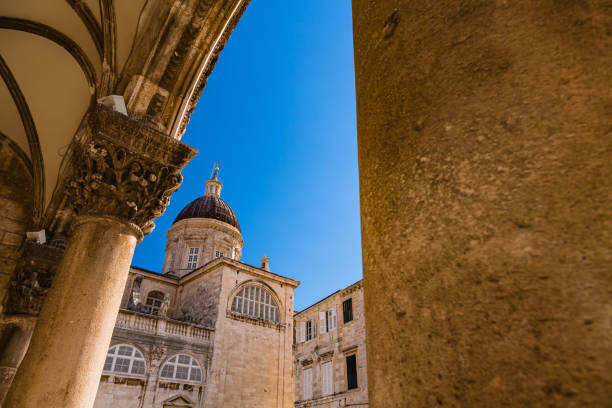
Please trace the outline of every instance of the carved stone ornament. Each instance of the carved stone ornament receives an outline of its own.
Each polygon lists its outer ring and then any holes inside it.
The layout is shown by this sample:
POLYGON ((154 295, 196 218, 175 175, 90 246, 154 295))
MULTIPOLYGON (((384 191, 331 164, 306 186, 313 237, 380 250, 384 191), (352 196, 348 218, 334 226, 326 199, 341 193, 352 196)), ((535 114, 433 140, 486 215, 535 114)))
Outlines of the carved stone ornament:
POLYGON ((37 244, 27 240, 24 245, 24 254, 17 270, 13 277, 9 290, 7 308, 7 312, 11 314, 24 314, 36 316, 39 314, 42 304, 51 285, 55 272, 63 251, 61 249, 46 245, 37 244))
POLYGON ((161 361, 164 357, 166 353, 167 349, 164 347, 156 345, 152 345, 150 353, 151 353, 151 359, 154 360, 161 361))
POLYGON ((66 188, 70 198, 70 203, 76 215, 104 215, 117 217, 137 225, 145 235, 154 229, 154 219, 162 215, 170 201, 171 194, 178 189, 182 181, 181 170, 196 155, 196 150, 180 142, 170 138, 140 121, 133 120, 124 115, 100 105, 96 105, 91 111, 87 121, 87 125, 77 137, 72 147, 72 176, 66 188))

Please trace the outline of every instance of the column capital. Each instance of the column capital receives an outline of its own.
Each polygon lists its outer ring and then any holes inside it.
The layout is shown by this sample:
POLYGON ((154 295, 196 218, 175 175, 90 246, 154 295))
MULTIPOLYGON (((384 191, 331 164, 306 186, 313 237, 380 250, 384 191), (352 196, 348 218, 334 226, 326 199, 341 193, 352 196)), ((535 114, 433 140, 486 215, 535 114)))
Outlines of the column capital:
POLYGON ((72 174, 66 185, 70 205, 76 215, 112 216, 137 225, 145 236, 154 229, 154 219, 162 215, 170 201, 171 194, 178 189, 182 181, 181 170, 196 154, 196 150, 148 126, 144 122, 134 120, 120 113, 111 110, 101 105, 92 108, 69 151, 69 167, 72 174))

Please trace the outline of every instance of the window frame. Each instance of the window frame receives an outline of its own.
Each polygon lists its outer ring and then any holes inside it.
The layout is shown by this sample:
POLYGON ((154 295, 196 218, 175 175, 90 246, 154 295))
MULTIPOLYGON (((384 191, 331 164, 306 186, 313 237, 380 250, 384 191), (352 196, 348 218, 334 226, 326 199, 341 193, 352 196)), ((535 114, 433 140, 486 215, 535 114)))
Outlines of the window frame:
POLYGON ((315 319, 310 319, 305 321, 305 342, 312 340, 316 337, 316 323, 315 319))
POLYGON ((353 353, 345 356, 345 363, 346 371, 345 369, 346 377, 347 391, 355 389, 359 389, 358 364, 357 366, 357 353, 353 353), (354 363, 354 385, 355 386, 351 387, 351 377, 349 374, 349 359, 353 357, 354 363))
POLYGON ((197 383, 199 384, 203 382, 204 378, 204 372, 198 360, 189 354, 183 353, 178 353, 166 359, 166 360, 160 367, 159 376, 160 380, 179 382, 197 383), (178 368, 187 369, 187 378, 176 378, 179 372, 178 368), (165 375, 164 373, 166 366, 172 366, 172 376, 165 375), (192 377, 192 372, 198 372, 193 370, 195 368, 199 371, 199 380, 190 378, 192 377), (181 362, 179 357, 187 357, 190 359, 188 363, 181 362))
POLYGON ((328 360, 321 363, 321 382, 322 386, 321 388, 322 392, 322 396, 328 396, 333 394, 333 390, 334 386, 333 381, 333 364, 332 360, 328 360))
POLYGON ((145 302, 145 307, 148 314, 155 315, 159 315, 159 310, 160 310, 166 295, 166 294, 158 290, 152 290, 147 293, 147 296, 145 302), (152 297, 151 298, 152 294, 161 294, 161 298, 156 297, 152 297), (159 303, 158 305, 154 304, 149 304, 149 299, 152 299, 152 303, 159 303))
POLYGON ((352 296, 351 298, 345 299, 342 304, 343 314, 343 323, 346 324, 354 320, 353 311, 352 296))
POLYGON ((103 373, 118 375, 122 375, 143 377, 146 376, 147 370, 147 364, 143 354, 138 348, 130 344, 121 343, 110 346, 107 352, 106 359, 104 364, 103 373), (128 360, 128 366, 127 371, 118 371, 116 368, 118 359, 128 360), (134 368, 134 362, 142 362, 142 373, 138 372, 133 372, 134 368), (119 353, 122 347, 129 347, 131 351, 130 355, 120 354, 119 353), (110 367, 107 369, 108 359, 111 358, 110 367), (115 349, 112 355, 108 356, 113 349, 115 349))
POLYGON ((312 391, 313 385, 312 366, 308 366, 303 369, 303 398, 304 400, 308 400, 313 398, 313 389, 312 391), (309 381, 307 381, 307 377, 306 373, 308 372, 309 373, 308 378, 309 376, 309 381))
POLYGON ((261 285, 252 283, 243 285, 237 289, 235 293, 231 298, 230 307, 229 309, 231 313, 236 314, 277 324, 281 323, 281 311, 278 300, 271 290, 261 285))
POLYGON ((186 269, 196 269, 198 264, 200 247, 196 246, 189 246, 187 252, 187 256, 186 269))

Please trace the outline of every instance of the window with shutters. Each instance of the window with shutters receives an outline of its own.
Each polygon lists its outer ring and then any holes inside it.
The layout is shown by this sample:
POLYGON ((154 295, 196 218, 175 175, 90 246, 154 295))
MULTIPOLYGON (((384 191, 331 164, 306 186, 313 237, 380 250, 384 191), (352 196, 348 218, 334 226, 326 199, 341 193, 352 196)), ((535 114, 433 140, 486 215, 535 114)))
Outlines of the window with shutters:
POLYGON ((199 247, 190 247, 188 250, 187 269, 194 269, 198 266, 197 265, 199 254, 199 247))
POLYGON ((358 388, 357 376, 356 355, 354 354, 346 357, 347 382, 347 386, 348 390, 358 388))
POLYGON ((253 285, 248 285, 241 289, 232 301, 231 311, 237 313, 278 323, 280 321, 279 310, 272 295, 265 289, 261 287, 253 285))
POLYGON ((352 298, 350 298, 343 301, 343 323, 347 323, 353 320, 352 298))
POLYGON ((130 345, 121 344, 109 348, 103 370, 107 372, 119 373, 133 375, 145 375, 145 361, 142 354, 134 347, 130 345))
POLYGON ((185 354, 180 354, 174 356, 167 360, 165 364, 162 367, 160 377, 164 379, 179 380, 197 382, 202 382, 202 371, 197 360, 190 356, 185 354))
POLYGON ((333 376, 332 361, 328 361, 321 365, 322 375, 322 392, 324 396, 329 395, 333 393, 333 376))
POLYGON ((337 326, 337 320, 336 311, 334 307, 323 312, 319 312, 319 329, 321 334, 335 330, 337 326))
POLYGON ((303 393, 304 395, 303 400, 307 400, 312 398, 312 368, 310 367, 305 369, 304 369, 303 373, 304 381, 304 389, 303 393))
POLYGON ((314 319, 312 319, 305 322, 305 341, 307 341, 312 340, 315 336, 315 323, 314 319))

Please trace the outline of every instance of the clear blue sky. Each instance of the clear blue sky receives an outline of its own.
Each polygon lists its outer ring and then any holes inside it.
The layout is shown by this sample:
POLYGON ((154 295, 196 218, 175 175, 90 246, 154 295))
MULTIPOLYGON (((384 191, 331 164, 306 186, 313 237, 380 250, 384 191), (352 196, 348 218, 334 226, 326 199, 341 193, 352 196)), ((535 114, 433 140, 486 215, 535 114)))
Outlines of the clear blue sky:
POLYGON ((270 267, 273 272, 302 281, 295 294, 295 309, 299 310, 362 278, 359 207, 351 7, 349 0, 252 0, 224 49, 193 114, 182 141, 198 149, 199 153, 183 172, 184 180, 163 216, 156 221, 156 228, 136 249, 133 264, 158 272, 162 269, 166 239, 165 233, 180 210, 188 203, 203 194, 205 181, 210 177, 213 161, 220 160, 220 180, 225 184, 221 196, 234 210, 241 225, 244 240, 243 261, 257 266, 265 252, 271 259, 270 267))

